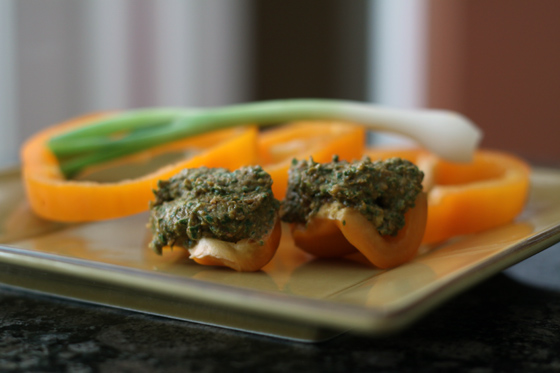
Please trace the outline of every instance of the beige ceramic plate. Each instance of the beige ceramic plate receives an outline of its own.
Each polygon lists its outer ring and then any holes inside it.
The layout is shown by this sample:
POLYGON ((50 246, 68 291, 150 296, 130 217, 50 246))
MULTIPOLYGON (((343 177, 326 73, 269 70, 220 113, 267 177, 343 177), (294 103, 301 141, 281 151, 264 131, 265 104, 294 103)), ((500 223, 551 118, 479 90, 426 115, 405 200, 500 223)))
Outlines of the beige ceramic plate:
POLYGON ((451 296, 516 263, 560 241, 560 171, 538 170, 533 173, 530 201, 522 216, 514 223, 486 232, 458 239, 435 248, 427 249, 412 262, 394 269, 382 271, 353 260, 317 260, 306 255, 293 246, 289 235, 284 235, 278 254, 260 273, 239 273, 226 269, 200 266, 190 261, 184 251, 179 249, 157 256, 146 247, 151 235, 146 228, 147 214, 122 219, 82 225, 65 225, 49 223, 34 216, 26 205, 17 171, 0 174, 0 270, 0 282, 7 285, 79 300, 259 333, 300 340, 320 340, 347 330, 379 335, 400 330, 451 296))

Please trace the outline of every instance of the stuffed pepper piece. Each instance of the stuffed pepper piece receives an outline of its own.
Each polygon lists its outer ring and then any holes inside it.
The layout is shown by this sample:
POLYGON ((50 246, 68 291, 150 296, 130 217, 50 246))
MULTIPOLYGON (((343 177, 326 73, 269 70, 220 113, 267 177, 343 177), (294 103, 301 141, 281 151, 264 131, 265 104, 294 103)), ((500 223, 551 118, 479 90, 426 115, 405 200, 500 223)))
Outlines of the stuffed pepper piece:
POLYGON ((368 157, 356 162, 339 161, 336 156, 331 163, 322 164, 309 160, 294 161, 290 170, 287 194, 282 206, 281 219, 292 224, 292 232, 296 245, 314 255, 322 257, 336 257, 359 251, 373 264, 381 268, 394 267, 411 259, 416 255, 423 236, 426 224, 426 197, 422 190, 423 173, 411 162, 398 158, 372 162, 368 157))
POLYGON ((199 264, 225 266, 241 271, 257 271, 272 259, 278 247, 281 233, 281 223, 278 217, 279 203, 274 197, 271 189, 272 181, 269 175, 259 166, 242 167, 232 172, 222 168, 208 168, 186 169, 168 180, 159 182, 158 190, 154 191, 157 200, 151 204, 149 225, 153 234, 153 239, 150 245, 157 253, 161 253, 164 246, 178 246, 188 249, 191 258, 199 264))

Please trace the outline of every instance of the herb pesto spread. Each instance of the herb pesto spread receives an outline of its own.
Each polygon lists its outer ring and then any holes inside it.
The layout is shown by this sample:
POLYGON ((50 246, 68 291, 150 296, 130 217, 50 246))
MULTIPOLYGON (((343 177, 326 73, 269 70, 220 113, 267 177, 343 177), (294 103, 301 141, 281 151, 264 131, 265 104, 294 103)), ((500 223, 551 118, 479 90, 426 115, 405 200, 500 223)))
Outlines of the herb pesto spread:
POLYGON ((319 211, 323 205, 337 202, 343 207, 348 207, 357 210, 373 224, 381 235, 396 235, 405 224, 404 215, 408 209, 414 207, 416 197, 422 190, 423 172, 410 162, 399 158, 392 158, 385 161, 377 161, 373 162, 367 157, 359 161, 353 162, 341 161, 335 156, 332 162, 324 164, 317 163, 312 160, 293 160, 289 173, 289 181, 286 197, 282 204, 281 219, 287 222, 304 224, 319 211))
POLYGON ((158 189, 154 191, 156 199, 150 206, 150 226, 153 233, 152 248, 160 254, 162 247, 178 245, 190 249, 202 238, 214 238, 230 242, 236 242, 243 239, 253 239, 262 244, 261 239, 273 228, 280 203, 274 198, 271 188, 272 178, 259 166, 250 166, 232 172, 221 168, 210 168, 186 169, 168 180, 158 182, 158 189))

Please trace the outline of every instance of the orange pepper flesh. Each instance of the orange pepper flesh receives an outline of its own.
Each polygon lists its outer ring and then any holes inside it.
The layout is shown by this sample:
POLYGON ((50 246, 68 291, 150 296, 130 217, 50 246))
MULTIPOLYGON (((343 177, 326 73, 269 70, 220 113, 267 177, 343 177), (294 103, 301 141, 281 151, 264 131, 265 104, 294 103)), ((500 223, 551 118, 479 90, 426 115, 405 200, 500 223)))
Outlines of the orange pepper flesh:
POLYGON ((281 222, 278 218, 275 225, 262 244, 254 240, 245 240, 235 243, 223 242, 218 246, 210 244, 203 247, 197 246, 189 251, 191 255, 190 258, 200 265, 229 267, 237 271, 248 272, 257 271, 269 263, 274 256, 280 243, 281 233, 281 222))
POLYGON ((426 194, 422 192, 416 199, 414 208, 408 210, 405 216, 405 226, 394 236, 381 236, 373 224, 359 212, 353 209, 345 208, 339 217, 328 219, 324 218, 312 219, 307 226, 296 224, 292 226, 292 232, 296 245, 305 251, 319 257, 335 257, 349 254, 358 251, 362 254, 374 265, 383 269, 397 266, 411 260, 417 253, 421 243, 426 225, 427 213, 427 201, 426 194))
POLYGON ((304 224, 291 224, 291 230, 292 236, 297 247, 316 257, 325 258, 335 258, 355 253, 357 250, 344 236, 333 220, 326 218, 316 217, 304 224))
POLYGON ((457 235, 470 234, 497 227, 510 222, 521 213, 526 202, 529 189, 530 168, 525 162, 511 155, 493 151, 479 151, 475 154, 473 163, 463 165, 440 161, 436 164, 435 173, 435 184, 430 192, 428 225, 424 239, 425 243, 435 243, 457 235))
POLYGON ((391 268, 407 262, 414 258, 418 251, 423 238, 426 226, 427 212, 427 201, 426 194, 422 192, 418 196, 415 202, 415 207, 408 210, 405 216, 405 226, 399 230, 396 236, 381 236, 366 218, 362 214, 355 210, 350 210, 350 213, 345 216, 343 221, 337 219, 336 224, 349 242, 359 250, 371 263, 380 268, 391 268), (366 223, 374 228, 366 229, 366 223))
POLYGON ((275 198, 284 199, 288 183, 288 172, 293 158, 303 159, 311 156, 317 162, 331 162, 333 155, 338 155, 340 159, 349 161, 361 158, 365 147, 365 129, 358 125, 348 123, 315 121, 302 121, 288 124, 284 126, 266 131, 260 134, 258 138, 258 150, 259 162, 271 176, 274 182, 272 188, 275 198))
POLYGON ((85 181, 66 180, 60 171, 58 161, 46 144, 51 137, 72 128, 82 126, 110 114, 95 114, 81 117, 48 128, 29 139, 22 148, 22 172, 28 199, 34 211, 40 216, 50 220, 66 222, 83 222, 116 218, 146 211, 153 196, 152 189, 156 188, 158 180, 167 179, 182 169, 204 166, 211 167, 224 167, 232 170, 247 164, 255 164, 257 157, 256 141, 257 133, 256 127, 237 128, 213 132, 166 144, 132 157, 140 157, 169 150, 194 147, 200 151, 197 155, 179 162, 169 165, 142 177, 111 183, 100 183, 85 181))
POLYGON ((479 150, 475 153, 473 161, 466 164, 446 162, 421 150, 404 150, 392 149, 388 150, 370 149, 365 153, 373 159, 384 159, 395 156, 400 156, 419 165, 432 180, 428 189, 428 220, 423 243, 437 243, 458 235, 472 234, 511 222, 522 210, 525 204, 529 188, 529 178, 530 168, 526 162, 510 154, 487 150, 479 150), (419 164, 426 159, 432 159, 426 163, 428 168, 424 168, 419 164))

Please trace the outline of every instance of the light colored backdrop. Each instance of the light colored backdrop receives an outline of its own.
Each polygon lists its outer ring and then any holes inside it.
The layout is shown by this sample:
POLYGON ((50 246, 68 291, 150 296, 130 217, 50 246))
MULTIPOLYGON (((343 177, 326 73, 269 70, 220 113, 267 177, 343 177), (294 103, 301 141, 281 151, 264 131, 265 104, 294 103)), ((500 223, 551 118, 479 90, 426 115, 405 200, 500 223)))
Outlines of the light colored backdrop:
POLYGON ((250 18, 246 1, 196 0, 84 0, 80 1, 62 0, 35 1, 31 0, 0 0, 0 164, 17 162, 17 151, 22 141, 34 132, 46 126, 86 112, 158 105, 205 106, 227 104, 247 100, 249 96, 251 62, 248 34, 250 30, 250 18))

